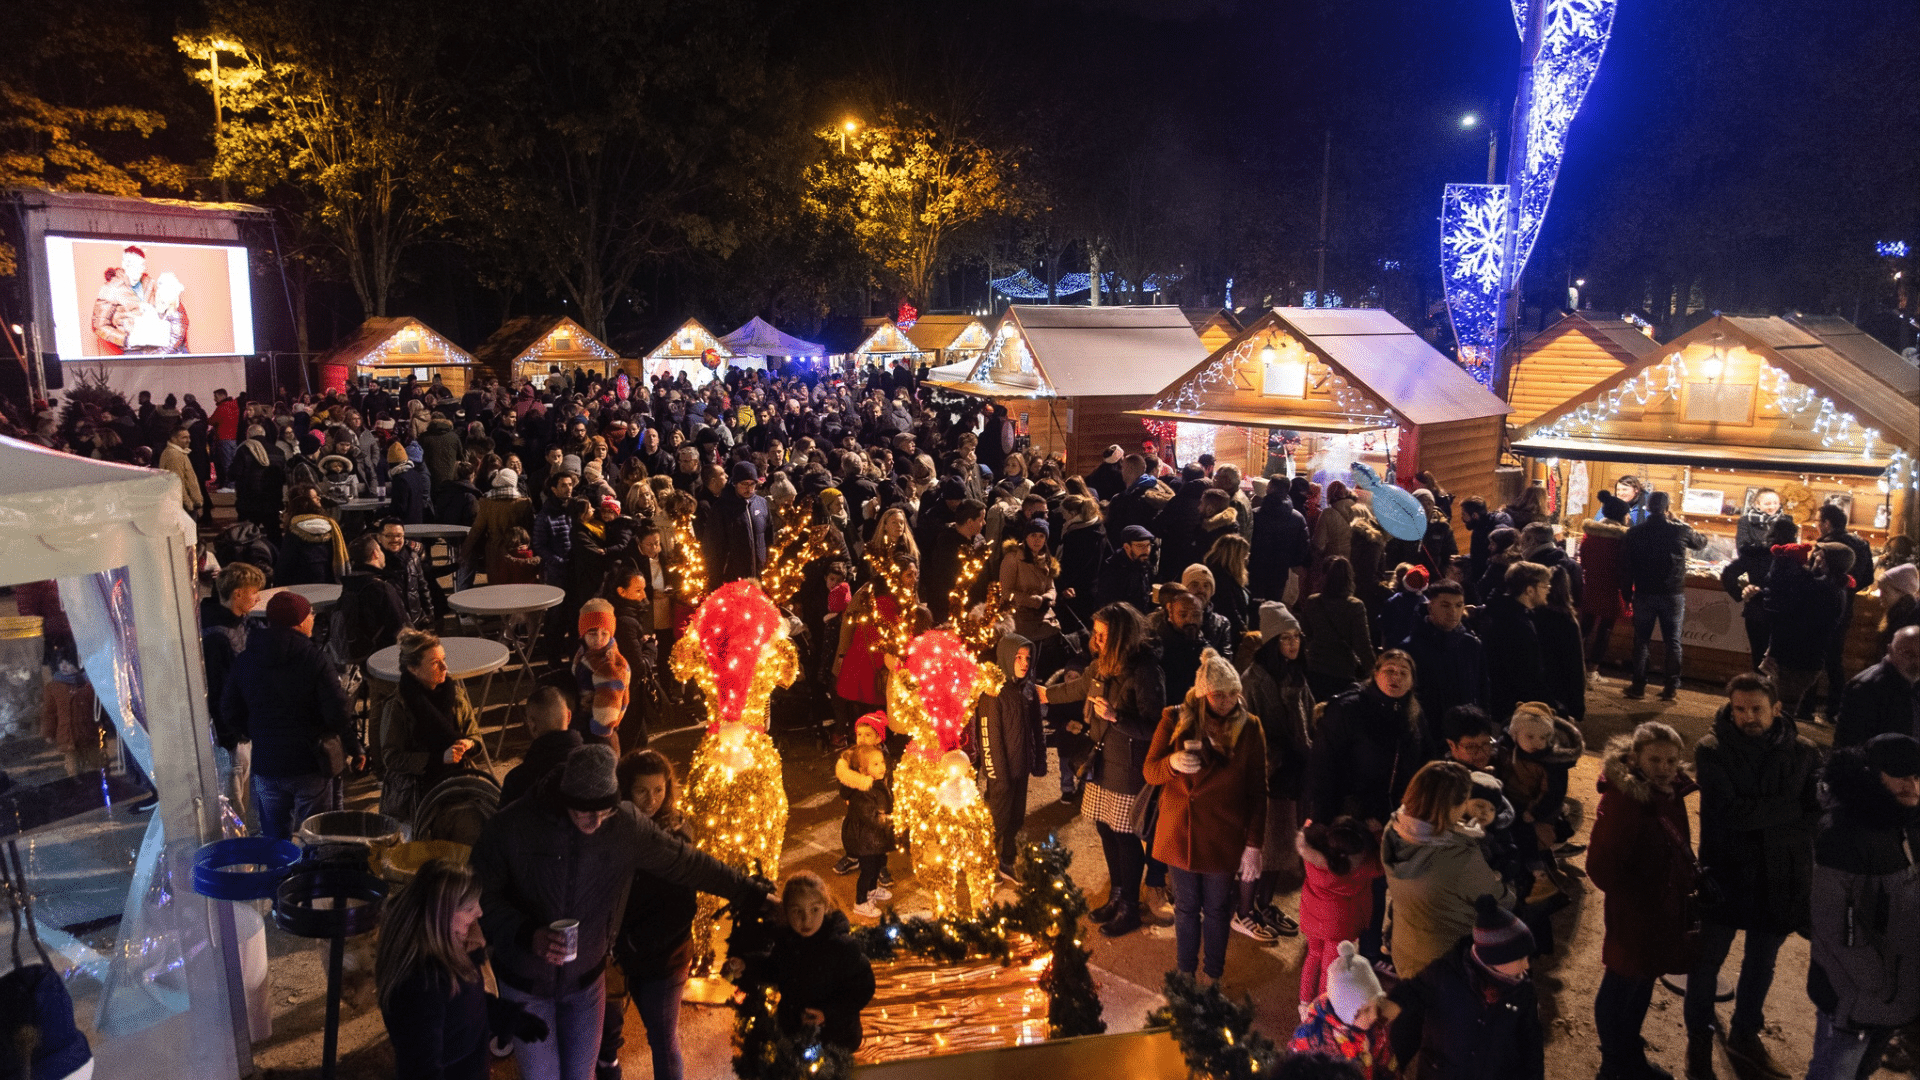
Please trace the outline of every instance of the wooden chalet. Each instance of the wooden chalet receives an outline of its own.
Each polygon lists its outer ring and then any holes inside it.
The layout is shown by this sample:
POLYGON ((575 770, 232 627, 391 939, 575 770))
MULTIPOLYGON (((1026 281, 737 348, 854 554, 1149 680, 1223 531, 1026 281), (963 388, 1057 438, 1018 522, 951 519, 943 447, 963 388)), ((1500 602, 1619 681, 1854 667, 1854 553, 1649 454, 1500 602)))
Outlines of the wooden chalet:
POLYGON ((618 369, 619 357, 614 350, 590 334, 572 319, 564 316, 523 316, 508 320, 474 351, 475 360, 500 378, 542 380, 550 374, 584 369, 593 374, 604 376, 614 374, 618 369))
POLYGON ((438 381, 457 396, 466 392, 475 358, 418 320, 408 316, 369 318, 354 335, 321 354, 316 361, 322 385, 342 385, 349 379, 369 379, 385 385, 397 385, 411 376, 423 384, 438 381))
POLYGON ((622 360, 621 365, 631 377, 649 387, 655 378, 672 379, 684 373, 695 388, 702 387, 720 374, 732 357, 730 351, 698 319, 689 318, 661 343, 638 360, 622 360))
POLYGON ((1128 412, 1143 407, 1171 376, 1194 365, 1206 352, 1185 314, 1173 306, 1072 307, 1016 305, 1008 309, 989 348, 963 377, 929 378, 929 385, 996 401, 1006 407, 1038 453, 1064 453, 1069 471, 1083 473, 1099 463, 1107 446, 1117 444, 1130 451, 1138 450, 1144 436, 1142 426, 1128 412))
POLYGON ((922 315, 905 332, 909 340, 925 354, 930 363, 941 366, 976 360, 984 353, 992 339, 991 332, 979 318, 968 315, 922 315))
POLYGON ((1523 343, 1509 377, 1507 399, 1513 410, 1506 422, 1514 427, 1526 425, 1548 410, 1581 393, 1625 367, 1659 351, 1660 345, 1634 322, 1588 312, 1571 312, 1523 343))

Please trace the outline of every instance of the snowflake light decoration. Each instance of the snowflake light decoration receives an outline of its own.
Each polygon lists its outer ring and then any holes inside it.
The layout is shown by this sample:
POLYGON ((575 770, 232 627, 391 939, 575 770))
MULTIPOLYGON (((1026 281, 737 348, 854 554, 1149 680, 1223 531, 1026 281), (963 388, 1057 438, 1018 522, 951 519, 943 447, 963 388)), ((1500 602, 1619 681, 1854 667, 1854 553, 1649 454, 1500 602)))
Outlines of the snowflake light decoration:
POLYGON ((1462 366, 1484 385, 1491 385, 1502 287, 1507 190, 1503 185, 1449 184, 1443 197, 1441 267, 1446 299, 1462 366))
MULTIPOLYGON (((1509 167, 1509 185, 1448 185, 1442 202, 1443 283, 1463 365, 1479 380, 1491 386, 1504 290, 1520 278, 1539 232, 1563 158, 1570 126, 1594 80, 1611 32, 1617 0, 1544 0, 1542 38, 1531 76, 1530 103, 1524 119, 1525 147, 1521 161, 1509 167), (1506 265, 1507 187, 1516 190, 1518 231, 1513 243, 1511 266, 1506 265), (1500 213, 1489 221, 1485 212, 1494 199, 1493 190, 1499 190, 1500 213)), ((1524 42, 1530 0, 1511 0, 1516 25, 1524 42)))

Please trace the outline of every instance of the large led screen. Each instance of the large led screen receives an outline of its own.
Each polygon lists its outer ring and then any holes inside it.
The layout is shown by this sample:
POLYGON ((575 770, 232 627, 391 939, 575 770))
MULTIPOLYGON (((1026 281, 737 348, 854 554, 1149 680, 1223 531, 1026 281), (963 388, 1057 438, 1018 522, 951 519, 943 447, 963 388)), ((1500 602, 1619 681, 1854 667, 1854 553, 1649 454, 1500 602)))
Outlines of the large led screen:
POLYGON ((139 356, 231 356, 252 354, 254 347, 247 254, 245 247, 51 236, 45 238, 56 350, 62 361, 139 356))

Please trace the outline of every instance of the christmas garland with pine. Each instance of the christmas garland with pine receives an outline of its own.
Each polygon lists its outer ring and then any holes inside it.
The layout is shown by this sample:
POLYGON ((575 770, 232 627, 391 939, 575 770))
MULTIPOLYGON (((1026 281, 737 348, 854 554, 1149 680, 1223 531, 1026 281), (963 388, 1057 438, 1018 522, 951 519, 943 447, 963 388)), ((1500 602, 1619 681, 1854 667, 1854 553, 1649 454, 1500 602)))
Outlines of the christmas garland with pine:
MULTIPOLYGON (((953 963, 973 958, 985 958, 1012 963, 1015 934, 1033 939, 1052 955, 1039 984, 1049 995, 1049 1030, 1052 1038, 1104 1033, 1101 1006, 1088 966, 1089 954, 1080 935, 1087 902, 1068 872, 1073 855, 1053 834, 1043 841, 1026 844, 1018 867, 1017 899, 995 904, 977 916, 964 919, 899 918, 890 908, 877 926, 854 929, 851 936, 869 961, 892 961, 903 954, 953 963)), ((734 1072, 744 1080, 843 1080, 852 1066, 851 1054, 813 1039, 796 1040, 780 1032, 775 1016, 778 989, 768 984, 741 985, 736 1005, 734 1072)), ((729 955, 749 955, 769 946, 773 928, 764 910, 744 911, 734 908, 729 955)))
POLYGON ((1148 1014, 1148 1028, 1168 1027, 1193 1076, 1219 1080, 1258 1080, 1283 1056, 1272 1041, 1252 1028, 1253 1008, 1250 997, 1232 1000, 1214 984, 1201 986, 1193 976, 1174 971, 1166 974, 1164 989, 1167 1005, 1148 1014))

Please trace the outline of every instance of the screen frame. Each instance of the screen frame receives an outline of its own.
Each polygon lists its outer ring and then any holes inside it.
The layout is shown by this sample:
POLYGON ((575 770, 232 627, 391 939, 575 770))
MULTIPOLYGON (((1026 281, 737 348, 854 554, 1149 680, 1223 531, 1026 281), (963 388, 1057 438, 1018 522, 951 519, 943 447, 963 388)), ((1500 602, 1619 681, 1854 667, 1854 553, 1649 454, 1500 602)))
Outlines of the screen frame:
POLYGON ((41 237, 50 314, 54 330, 53 351, 62 363, 111 363, 247 356, 255 353, 254 313, 252 308, 250 248, 244 243, 86 232, 48 230, 41 237), (82 307, 74 271, 73 243, 77 241, 141 246, 188 247, 224 251, 227 256, 228 287, 235 341, 231 351, 113 355, 87 354, 82 343, 84 334, 90 332, 91 301, 82 307))

